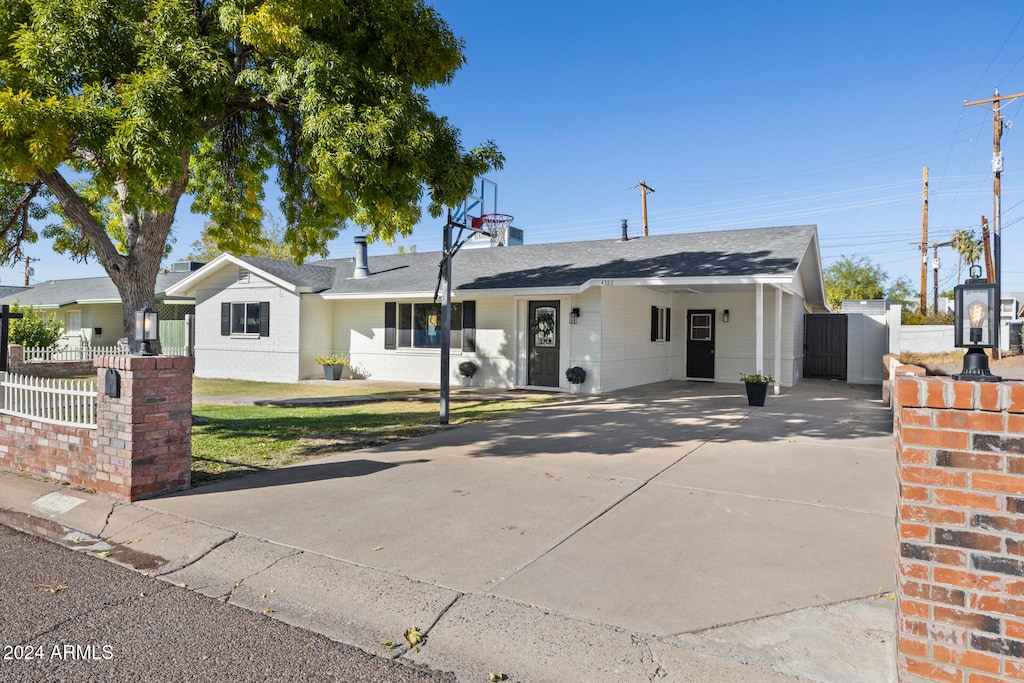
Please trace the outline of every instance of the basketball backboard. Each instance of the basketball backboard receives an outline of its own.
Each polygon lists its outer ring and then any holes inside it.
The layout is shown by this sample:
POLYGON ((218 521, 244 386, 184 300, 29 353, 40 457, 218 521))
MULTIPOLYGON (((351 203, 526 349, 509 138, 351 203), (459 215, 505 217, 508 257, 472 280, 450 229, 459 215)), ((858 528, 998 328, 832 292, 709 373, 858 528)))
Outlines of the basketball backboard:
POLYGON ((454 211, 452 217, 454 221, 472 229, 478 230, 483 227, 481 217, 486 214, 496 213, 497 209, 497 184, 485 178, 479 178, 475 180, 473 189, 467 197, 454 211))

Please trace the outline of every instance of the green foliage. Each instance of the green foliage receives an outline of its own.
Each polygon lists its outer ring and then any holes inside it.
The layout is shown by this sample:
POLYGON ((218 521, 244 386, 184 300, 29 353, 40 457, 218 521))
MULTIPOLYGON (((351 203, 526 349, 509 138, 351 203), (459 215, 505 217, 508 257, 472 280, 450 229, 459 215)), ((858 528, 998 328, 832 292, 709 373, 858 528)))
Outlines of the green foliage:
POLYGON ((769 384, 775 380, 771 374, 765 375, 758 372, 750 373, 746 373, 740 372, 740 380, 745 383, 752 384, 769 384))
POLYGON ((840 312, 843 300, 872 300, 885 298, 900 302, 905 311, 917 306, 917 295, 910 280, 905 277, 899 278, 886 288, 888 274, 881 267, 874 264, 865 257, 852 258, 845 257, 827 268, 823 272, 827 302, 834 312, 840 312))
MULTIPOLYGON (((290 248, 284 243, 285 229, 281 221, 274 215, 268 213, 258 239, 241 246, 243 250, 231 252, 236 255, 243 255, 280 260, 291 260, 290 248)), ((224 252, 217 244, 207 225, 201 233, 200 239, 192 243, 187 259, 204 263, 208 263, 224 252)))
POLYGON ((50 348, 55 347, 63 335, 64 329, 63 323, 53 318, 43 319, 39 312, 32 306, 23 307, 16 302, 10 305, 11 313, 20 313, 23 317, 19 319, 13 319, 10 324, 9 335, 9 343, 22 345, 29 348, 50 348))
POLYGON ((585 382, 587 373, 582 367, 574 366, 566 370, 565 374, 567 381, 571 384, 581 384, 585 382))
POLYGON ((870 300, 883 298, 885 290, 884 285, 887 275, 880 267, 873 264, 865 257, 855 259, 845 257, 825 269, 824 274, 827 301, 832 310, 838 312, 841 308, 843 301, 849 299, 863 299, 870 300))
POLYGON ((459 364, 458 369, 461 376, 468 378, 472 378, 478 370, 478 367, 476 363, 472 361, 464 361, 459 364))
POLYGON ((901 322, 905 325, 952 325, 956 323, 953 315, 949 313, 931 313, 923 315, 918 311, 909 310, 904 309, 901 314, 901 322))
POLYGON ((347 355, 329 354, 316 357, 316 363, 322 365, 343 365, 349 363, 349 358, 347 355))
POLYGON ((435 218, 465 197, 477 176, 502 166, 504 158, 491 140, 467 151, 456 128, 432 110, 426 92, 450 82, 464 61, 464 45, 435 10, 419 0, 219 0, 215 2, 176 0, 2 0, 0 35, 0 263, 10 259, 35 235, 17 227, 25 209, 52 215, 58 220, 46 229, 60 251, 82 260, 95 254, 118 287, 127 312, 142 304, 154 286, 179 199, 187 192, 193 198, 192 211, 209 216, 208 237, 219 249, 245 254, 264 239, 264 182, 273 177, 279 186, 287 255, 298 264, 311 254, 326 255, 326 245, 348 221, 364 227, 370 242, 409 234, 425 209, 435 218))

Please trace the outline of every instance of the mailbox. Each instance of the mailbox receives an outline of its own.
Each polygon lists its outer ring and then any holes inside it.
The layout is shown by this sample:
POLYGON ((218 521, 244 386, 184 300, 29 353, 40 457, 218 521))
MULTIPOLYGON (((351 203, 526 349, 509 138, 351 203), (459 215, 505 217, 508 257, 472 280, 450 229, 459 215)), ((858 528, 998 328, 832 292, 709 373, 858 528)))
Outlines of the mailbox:
POLYGON ((120 389, 121 379, 119 373, 115 370, 107 368, 104 379, 105 388, 104 392, 107 397, 118 398, 120 397, 120 389))

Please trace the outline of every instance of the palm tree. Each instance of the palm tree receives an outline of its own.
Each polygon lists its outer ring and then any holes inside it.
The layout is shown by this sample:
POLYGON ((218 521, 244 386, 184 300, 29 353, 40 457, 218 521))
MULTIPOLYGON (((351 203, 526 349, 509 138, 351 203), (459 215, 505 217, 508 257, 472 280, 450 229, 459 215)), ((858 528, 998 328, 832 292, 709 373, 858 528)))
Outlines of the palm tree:
POLYGON ((957 281, 959 284, 961 280, 961 267, 963 263, 974 264, 981 258, 983 246, 980 240, 976 239, 972 230, 962 229, 954 232, 949 243, 959 255, 957 281))

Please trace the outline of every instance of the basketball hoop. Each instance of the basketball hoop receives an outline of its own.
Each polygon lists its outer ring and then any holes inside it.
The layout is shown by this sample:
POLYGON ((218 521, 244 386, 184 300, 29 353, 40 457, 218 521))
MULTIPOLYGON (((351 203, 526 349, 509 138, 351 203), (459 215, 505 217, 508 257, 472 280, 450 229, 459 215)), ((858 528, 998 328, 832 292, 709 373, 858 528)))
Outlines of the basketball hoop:
POLYGON ((513 219, 512 215, 496 213, 485 214, 480 218, 484 230, 489 234, 492 244, 499 244, 507 247, 507 231, 513 219))

